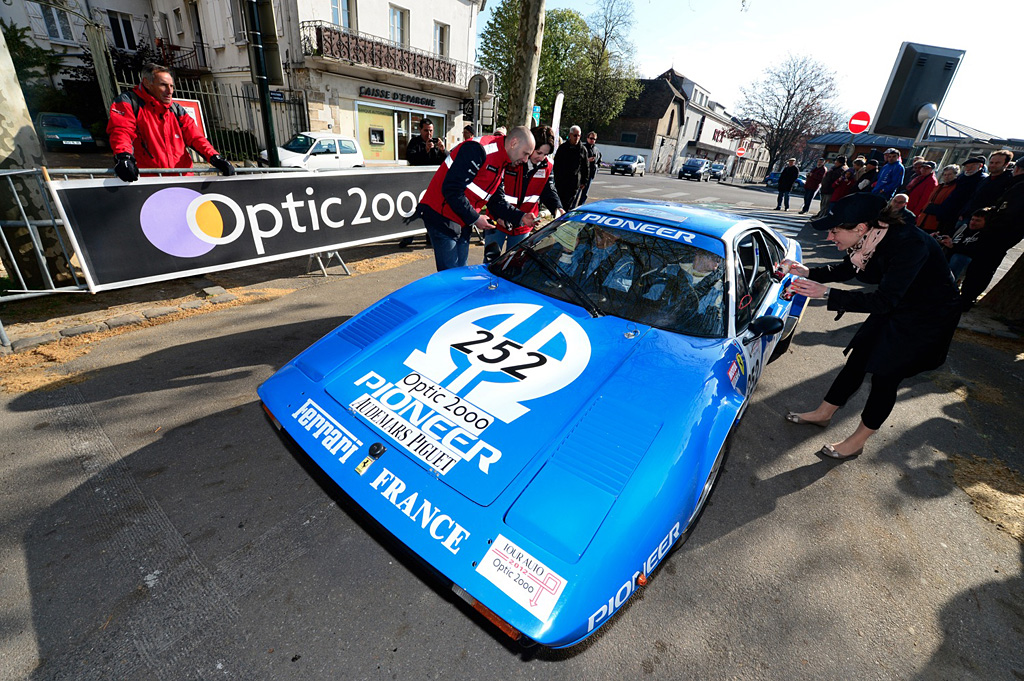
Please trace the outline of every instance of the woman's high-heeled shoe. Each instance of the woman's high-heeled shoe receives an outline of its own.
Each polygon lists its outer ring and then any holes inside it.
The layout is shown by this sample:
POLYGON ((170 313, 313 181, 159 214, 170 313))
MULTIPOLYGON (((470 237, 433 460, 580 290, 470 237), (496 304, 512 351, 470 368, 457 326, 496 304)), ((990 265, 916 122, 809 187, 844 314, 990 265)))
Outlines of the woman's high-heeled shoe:
POLYGON ((788 421, 792 423, 804 425, 814 425, 823 428, 827 427, 830 424, 831 418, 819 421, 805 419, 793 412, 788 412, 785 418, 788 421))

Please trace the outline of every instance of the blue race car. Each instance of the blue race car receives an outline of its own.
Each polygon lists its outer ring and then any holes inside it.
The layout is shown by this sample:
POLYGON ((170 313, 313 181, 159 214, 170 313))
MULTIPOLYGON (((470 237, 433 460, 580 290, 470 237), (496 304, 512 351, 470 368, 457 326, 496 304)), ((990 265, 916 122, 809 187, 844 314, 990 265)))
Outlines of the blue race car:
POLYGON ((451 588, 512 638, 558 648, 577 644, 609 620, 648 579, 665 556, 689 535, 712 490, 726 452, 726 439, 745 411, 764 365, 789 345, 806 300, 783 295, 790 275, 778 278, 773 265, 786 257, 799 261, 801 246, 755 220, 662 202, 614 200, 587 204, 544 227, 494 263, 440 272, 404 287, 352 318, 292 360, 258 389, 270 418, 357 504, 446 581, 451 588))

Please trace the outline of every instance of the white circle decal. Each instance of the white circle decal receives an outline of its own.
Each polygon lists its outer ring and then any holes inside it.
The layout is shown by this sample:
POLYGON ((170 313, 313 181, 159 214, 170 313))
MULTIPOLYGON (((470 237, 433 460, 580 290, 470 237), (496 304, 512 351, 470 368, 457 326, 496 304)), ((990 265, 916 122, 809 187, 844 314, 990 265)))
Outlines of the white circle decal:
POLYGON ((459 394, 474 383, 465 398, 508 424, 529 411, 522 403, 553 393, 571 384, 585 370, 591 355, 591 345, 585 330, 573 319, 564 313, 544 324, 541 305, 521 303, 504 303, 475 308, 450 319, 434 332, 425 351, 414 350, 404 362, 407 366, 455 394, 459 394), (560 358, 541 351, 551 340, 564 349, 560 358), (486 328, 477 324, 481 319, 505 316, 499 323, 486 328), (464 356, 466 361, 455 361, 464 356))

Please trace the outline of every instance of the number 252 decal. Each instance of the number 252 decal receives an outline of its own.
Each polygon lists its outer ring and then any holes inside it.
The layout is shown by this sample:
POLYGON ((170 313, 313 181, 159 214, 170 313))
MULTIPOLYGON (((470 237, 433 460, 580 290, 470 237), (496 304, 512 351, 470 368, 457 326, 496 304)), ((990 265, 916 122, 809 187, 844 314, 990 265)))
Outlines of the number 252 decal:
MULTIPOLYGON (((500 364, 510 359, 512 352, 509 348, 519 350, 523 348, 522 344, 506 339, 487 347, 487 351, 478 354, 474 357, 481 362, 489 364, 500 364), (488 355, 489 351, 495 351, 497 355, 488 355)), ((496 367, 503 372, 519 380, 526 378, 522 371, 544 365, 548 360, 547 356, 538 352, 529 351, 525 354, 534 360, 509 366, 496 367)), ((450 344, 452 348, 468 355, 472 352, 469 347, 489 343, 495 339, 495 335, 489 331, 482 329, 477 329, 476 334, 482 338, 450 344)))

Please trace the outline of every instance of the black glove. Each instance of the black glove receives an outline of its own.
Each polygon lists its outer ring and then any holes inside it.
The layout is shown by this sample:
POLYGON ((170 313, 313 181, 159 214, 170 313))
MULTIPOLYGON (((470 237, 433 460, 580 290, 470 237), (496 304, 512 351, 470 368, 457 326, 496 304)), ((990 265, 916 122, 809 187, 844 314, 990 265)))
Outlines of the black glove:
POLYGON ((118 178, 127 183, 133 182, 139 179, 139 172, 135 157, 131 153, 123 152, 115 155, 116 164, 114 168, 114 171, 118 178))
POLYGON ((235 173, 235 169, 233 165, 218 154, 215 154, 208 159, 209 164, 220 171, 223 176, 233 176, 235 173))

